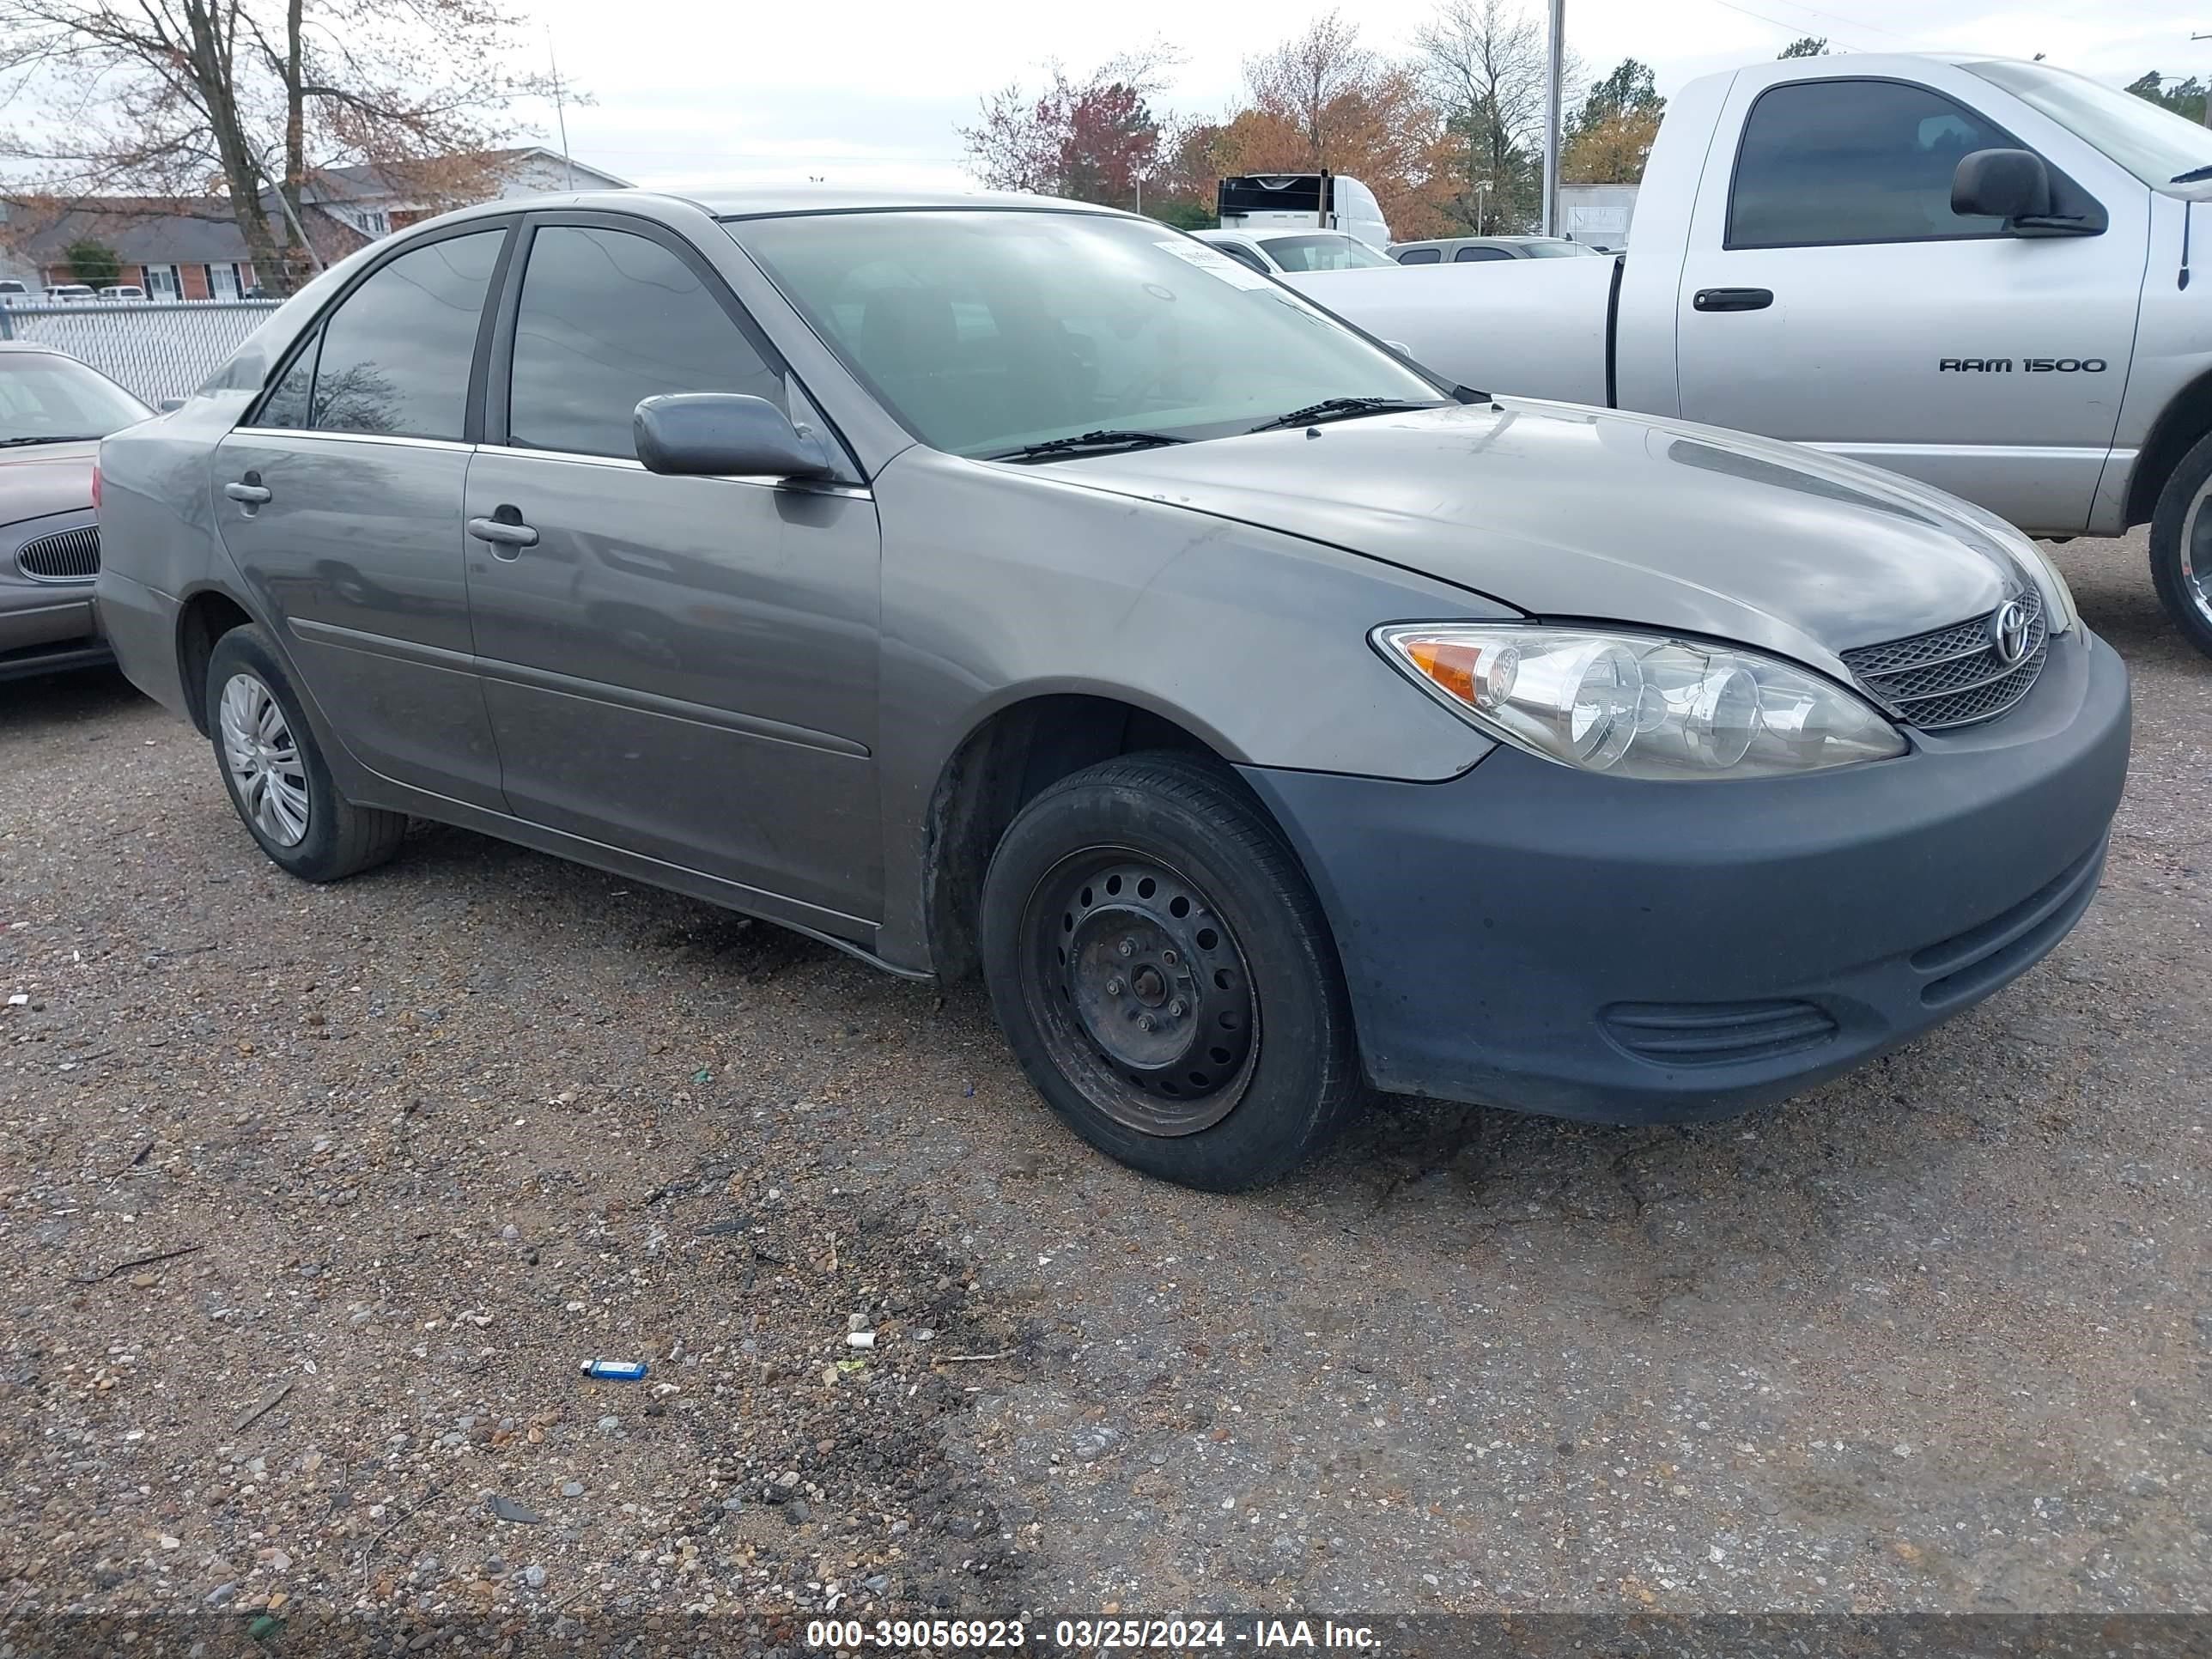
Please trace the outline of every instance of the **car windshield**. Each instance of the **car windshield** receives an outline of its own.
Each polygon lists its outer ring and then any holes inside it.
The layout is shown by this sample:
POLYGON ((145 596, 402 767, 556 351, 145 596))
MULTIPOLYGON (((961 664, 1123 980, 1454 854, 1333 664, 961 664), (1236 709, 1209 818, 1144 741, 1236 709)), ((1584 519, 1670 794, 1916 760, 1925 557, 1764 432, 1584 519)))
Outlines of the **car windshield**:
POLYGON ((1595 251, 1575 242, 1562 240, 1532 241, 1525 245, 1525 251, 1529 258, 1546 258, 1593 256, 1595 251))
POLYGON ((2155 187, 2194 181, 2182 177, 2212 166, 2212 131, 2140 96, 2049 65, 1995 59, 1966 64, 1966 70, 2011 93, 2074 133, 2147 184, 2155 187))
POLYGON ((1392 260, 1348 234, 1313 234, 1265 238, 1261 244, 1283 270, 1296 272, 1370 268, 1391 264, 1392 260))
POLYGON ((0 446, 100 437, 148 417, 153 412, 118 386, 72 359, 45 352, 0 352, 0 446))
POLYGON ((815 329, 912 433, 938 449, 977 458, 1108 429, 1187 440, 1224 436, 1334 398, 1429 404, 1446 401, 1437 386, 1282 287, 1237 263, 1220 250, 1148 221, 1071 211, 915 210, 803 215, 738 222, 726 227, 815 329))

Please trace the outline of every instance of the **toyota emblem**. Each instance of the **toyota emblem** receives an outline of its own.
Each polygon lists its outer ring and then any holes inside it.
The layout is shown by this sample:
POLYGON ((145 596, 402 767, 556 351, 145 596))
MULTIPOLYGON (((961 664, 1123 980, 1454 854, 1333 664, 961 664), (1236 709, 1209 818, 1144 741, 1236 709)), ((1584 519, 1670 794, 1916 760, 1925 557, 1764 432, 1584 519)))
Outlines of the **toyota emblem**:
POLYGON ((1990 640, 2000 662, 2008 668, 2020 663, 2027 653, 2033 623, 2027 606, 2019 599, 2007 601, 1992 614, 1989 627, 1990 640))

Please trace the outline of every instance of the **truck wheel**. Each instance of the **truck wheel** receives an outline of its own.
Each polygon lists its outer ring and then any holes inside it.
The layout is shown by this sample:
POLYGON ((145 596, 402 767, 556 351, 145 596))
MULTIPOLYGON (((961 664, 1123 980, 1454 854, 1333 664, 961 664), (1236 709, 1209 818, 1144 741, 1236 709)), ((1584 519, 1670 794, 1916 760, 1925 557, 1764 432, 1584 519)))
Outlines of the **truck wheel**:
POLYGON ((246 624, 222 635, 210 655, 205 691, 212 744, 233 805, 268 858, 294 876, 316 882, 335 881, 384 862, 397 851, 406 825, 404 815, 356 805, 339 796, 289 680, 261 629, 246 624))
POLYGON ((1261 1185, 1281 1176, 1334 1133, 1361 1093, 1360 1072, 1342 974, 1318 902, 1290 852, 1249 794, 1218 767, 1174 752, 1117 757, 1074 775, 1043 791, 1018 814, 997 848, 983 887, 980 940, 993 1008, 1024 1073, 1054 1111, 1093 1146, 1138 1170, 1187 1186, 1222 1192, 1261 1185))
POLYGON ((2212 436, 2207 436, 2185 453, 2159 496, 2150 532, 2150 566, 2158 596, 2166 611, 2197 649, 2212 657, 2212 436))

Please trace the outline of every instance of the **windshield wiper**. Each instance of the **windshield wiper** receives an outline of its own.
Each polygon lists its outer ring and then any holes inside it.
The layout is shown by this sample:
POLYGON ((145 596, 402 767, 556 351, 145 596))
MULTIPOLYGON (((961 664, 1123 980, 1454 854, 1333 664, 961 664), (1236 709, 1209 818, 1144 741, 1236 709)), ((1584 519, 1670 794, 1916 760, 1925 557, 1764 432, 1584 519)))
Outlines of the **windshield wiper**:
POLYGON ((1101 429, 1078 435, 1026 445, 981 457, 988 460, 1037 460, 1085 453, 1181 444, 1190 441, 1164 434, 1130 430, 1101 429))
POLYGON ((1273 418, 1249 429, 1253 434, 1297 425, 1352 418, 1373 414, 1426 409, 1439 406, 1435 403, 1379 397, 1342 397, 1326 399, 1273 418))
POLYGON ((25 435, 0 439, 0 447, 88 441, 97 441, 102 434, 86 434, 25 435))

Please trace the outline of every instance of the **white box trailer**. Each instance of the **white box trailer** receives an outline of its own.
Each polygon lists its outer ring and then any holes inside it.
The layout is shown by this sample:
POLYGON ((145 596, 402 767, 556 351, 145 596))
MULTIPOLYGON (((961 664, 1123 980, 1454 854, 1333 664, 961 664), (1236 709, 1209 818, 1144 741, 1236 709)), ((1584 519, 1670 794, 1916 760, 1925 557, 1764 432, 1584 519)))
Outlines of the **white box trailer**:
POLYGON ((1393 239, 1373 191, 1358 180, 1323 171, 1312 173, 1244 175, 1221 179, 1218 187, 1218 210, 1220 228, 1252 230, 1321 228, 1349 234, 1379 250, 1386 248, 1393 239))

